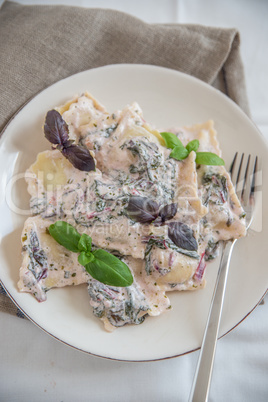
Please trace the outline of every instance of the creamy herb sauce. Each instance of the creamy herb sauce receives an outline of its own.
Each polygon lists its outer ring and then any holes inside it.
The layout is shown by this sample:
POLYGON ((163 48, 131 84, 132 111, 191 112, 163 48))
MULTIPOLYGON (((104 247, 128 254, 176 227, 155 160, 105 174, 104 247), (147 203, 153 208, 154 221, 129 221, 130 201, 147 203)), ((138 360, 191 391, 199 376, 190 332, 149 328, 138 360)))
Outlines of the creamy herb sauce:
MULTIPOLYGON (((118 326, 142 323, 146 315, 156 316, 171 308, 166 292, 176 290, 193 290, 204 286, 204 259, 214 258, 219 240, 225 240, 245 235, 245 224, 242 210, 227 172, 223 167, 196 167, 194 151, 183 162, 169 158, 170 151, 164 146, 160 134, 144 121, 140 107, 135 103, 110 115, 90 94, 86 94, 58 109, 69 126, 70 137, 94 152, 97 168, 95 172, 82 172, 76 169, 56 150, 42 152, 28 171, 32 176, 28 181, 28 190, 31 196, 31 206, 33 217, 27 219, 22 233, 23 261, 20 271, 19 290, 34 293, 38 301, 46 301, 46 293, 50 288, 83 283, 88 283, 90 303, 96 316, 102 319, 107 330, 111 330, 118 326), (77 261, 77 255, 68 251, 54 241, 47 232, 49 225, 58 220, 64 220, 76 227, 80 233, 86 233, 92 237, 93 247, 102 248, 121 258, 128 265, 134 276, 134 283, 129 288, 113 288, 94 280, 77 261), (199 247, 197 252, 178 249, 168 237, 167 227, 136 222, 127 217, 126 208, 132 195, 153 199, 162 206, 172 203, 178 203, 178 210, 172 221, 183 222, 192 228, 199 247)), ((211 121, 203 125, 198 125, 188 128, 173 130, 184 144, 193 139, 199 139, 201 150, 221 153, 211 121)))

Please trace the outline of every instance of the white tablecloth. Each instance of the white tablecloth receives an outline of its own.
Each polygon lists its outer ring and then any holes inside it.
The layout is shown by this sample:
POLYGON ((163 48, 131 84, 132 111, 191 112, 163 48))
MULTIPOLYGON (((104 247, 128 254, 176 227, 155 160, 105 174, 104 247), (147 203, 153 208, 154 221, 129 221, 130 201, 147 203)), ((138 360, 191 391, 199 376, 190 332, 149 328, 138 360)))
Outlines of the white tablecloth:
MULTIPOLYGON (((116 362, 90 356, 66 346, 47 335, 30 322, 4 313, 0 313, 1 330, 0 335, 0 401, 65 401, 151 401, 187 401, 190 390, 196 364, 198 352, 165 361, 145 363, 136 363, 116 362)), ((24 4, 71 4, 89 7, 101 7, 117 9, 134 15, 148 22, 167 22, 196 23, 214 26, 236 27, 240 30, 242 56, 244 61, 249 100, 253 119, 268 141, 268 81, 267 77, 268 65, 267 41, 268 37, 268 2, 264 0, 227 0, 223 2, 219 0, 137 0, 133 1, 115 0, 72 0, 51 1, 17 0, 24 4)), ((268 398, 268 297, 266 303, 257 307, 237 328, 219 341, 217 351, 211 390, 209 400, 220 402, 232 401, 237 402, 266 402, 268 398)))

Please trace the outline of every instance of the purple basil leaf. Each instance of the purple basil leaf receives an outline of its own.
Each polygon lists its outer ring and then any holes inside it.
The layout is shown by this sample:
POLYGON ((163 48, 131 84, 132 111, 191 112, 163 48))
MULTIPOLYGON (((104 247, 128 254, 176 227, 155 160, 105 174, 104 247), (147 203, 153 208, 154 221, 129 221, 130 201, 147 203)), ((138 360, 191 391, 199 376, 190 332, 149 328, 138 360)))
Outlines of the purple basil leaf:
POLYGON ((162 222, 164 222, 171 219, 176 215, 177 211, 177 203, 172 203, 167 205, 166 205, 160 209, 159 215, 161 218, 162 222))
POLYGON ((63 119, 60 113, 55 110, 51 110, 47 112, 44 128, 45 137, 53 144, 62 145, 64 146, 67 141, 68 141, 69 135, 68 125, 67 124, 63 119))
POLYGON ((70 145, 69 147, 65 148, 62 149, 62 154, 71 162, 74 167, 82 171, 90 171, 95 170, 95 164, 94 159, 87 148, 84 147, 79 145, 70 145))
POLYGON ((170 222, 168 225, 168 234, 169 238, 173 241, 174 244, 183 249, 193 251, 197 251, 198 247, 197 241, 196 240, 194 236, 193 230, 187 225, 181 222, 170 222))
POLYGON ((73 140, 68 140, 63 144, 63 148, 66 148, 71 146, 75 141, 73 140))
POLYGON ((126 208, 127 213, 130 218, 136 221, 143 223, 149 223, 153 221, 158 217, 159 211, 159 207, 158 203, 148 198, 144 197, 136 196, 132 196, 134 197, 130 197, 128 206, 126 208))

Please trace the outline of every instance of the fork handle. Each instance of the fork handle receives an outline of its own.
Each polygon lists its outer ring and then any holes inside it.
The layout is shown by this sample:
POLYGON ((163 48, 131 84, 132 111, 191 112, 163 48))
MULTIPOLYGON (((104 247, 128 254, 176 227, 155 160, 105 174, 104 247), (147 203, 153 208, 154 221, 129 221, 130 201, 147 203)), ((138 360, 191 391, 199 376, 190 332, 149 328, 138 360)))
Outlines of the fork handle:
POLYGON ((225 243, 220 263, 220 265, 214 290, 202 343, 202 344, 190 395, 189 402, 206 402, 208 398, 215 354, 222 309, 228 273, 232 251, 236 240, 225 243))

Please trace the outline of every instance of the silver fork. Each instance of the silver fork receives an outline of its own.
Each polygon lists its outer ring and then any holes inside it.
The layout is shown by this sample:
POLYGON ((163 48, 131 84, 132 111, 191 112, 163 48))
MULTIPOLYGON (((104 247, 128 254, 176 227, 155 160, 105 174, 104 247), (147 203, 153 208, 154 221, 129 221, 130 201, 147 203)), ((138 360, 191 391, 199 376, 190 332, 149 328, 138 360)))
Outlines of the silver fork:
MULTIPOLYGON (((214 361, 219 328, 220 324, 223 303, 232 251, 237 239, 230 241, 224 242, 220 264, 215 286, 204 334, 198 361, 190 395, 189 402, 206 402, 208 398, 214 361)), ((240 197, 240 202, 246 214, 246 227, 248 229, 252 222, 255 199, 254 195, 255 191, 255 180, 257 169, 257 157, 255 158, 254 165, 252 172, 252 179, 250 180, 249 170, 250 162, 250 154, 247 160, 240 197)), ((244 158, 244 152, 240 160, 235 185, 236 191, 241 175, 244 158)), ((233 182, 234 171, 238 153, 236 153, 230 168, 230 174, 233 182)))

